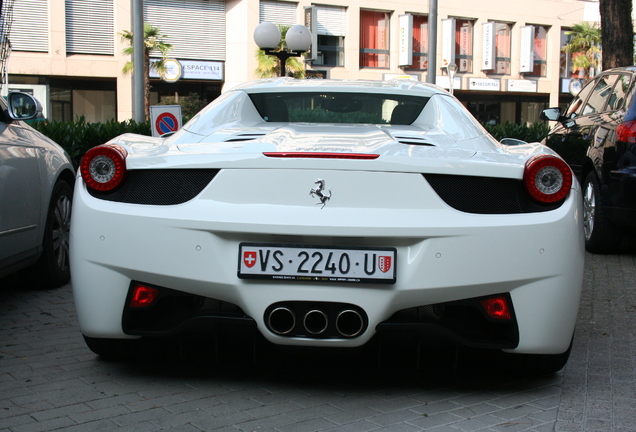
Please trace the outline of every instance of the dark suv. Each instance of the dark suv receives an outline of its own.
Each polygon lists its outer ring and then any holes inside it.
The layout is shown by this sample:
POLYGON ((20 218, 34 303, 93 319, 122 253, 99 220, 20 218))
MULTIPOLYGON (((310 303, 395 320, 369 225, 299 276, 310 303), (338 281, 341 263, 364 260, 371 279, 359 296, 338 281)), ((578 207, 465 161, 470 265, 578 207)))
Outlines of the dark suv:
POLYGON ((583 186, 584 227, 587 251, 598 253, 616 252, 625 233, 636 228, 636 105, 634 95, 636 76, 636 66, 606 70, 587 82, 563 114, 557 107, 542 111, 541 119, 558 121, 543 142, 560 154, 569 164, 583 186))

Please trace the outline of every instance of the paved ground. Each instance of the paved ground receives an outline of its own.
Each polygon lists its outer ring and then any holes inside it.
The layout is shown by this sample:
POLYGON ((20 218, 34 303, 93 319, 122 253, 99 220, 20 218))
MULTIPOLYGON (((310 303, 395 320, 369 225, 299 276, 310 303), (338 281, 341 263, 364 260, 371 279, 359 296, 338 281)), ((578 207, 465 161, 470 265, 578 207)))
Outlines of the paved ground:
POLYGON ((232 351, 221 364, 205 358, 180 360, 174 356, 162 356, 151 361, 120 363, 101 361, 86 348, 77 327, 70 286, 48 291, 24 283, 16 277, 0 279, 0 432, 17 432, 63 430, 172 431, 277 431, 281 432, 328 431, 537 431, 636 431, 635 329, 636 325, 636 255, 625 254, 609 256, 587 256, 584 295, 571 359, 563 372, 544 378, 523 378, 502 372, 486 359, 466 357, 458 369, 453 367, 452 352, 425 360, 420 372, 400 367, 401 373, 393 373, 389 364, 377 365, 376 359, 323 357, 302 357, 303 365, 290 364, 299 358, 286 353, 272 353, 258 365, 240 361, 240 353, 232 351))

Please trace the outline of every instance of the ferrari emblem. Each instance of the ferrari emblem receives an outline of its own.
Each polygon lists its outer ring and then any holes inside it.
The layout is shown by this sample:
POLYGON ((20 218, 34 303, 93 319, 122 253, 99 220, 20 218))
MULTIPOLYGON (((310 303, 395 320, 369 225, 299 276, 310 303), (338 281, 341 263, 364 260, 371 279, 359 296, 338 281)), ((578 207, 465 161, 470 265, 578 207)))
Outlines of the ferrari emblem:
POLYGON ((243 261, 245 265, 249 268, 253 267, 256 263, 257 259, 257 253, 254 251, 244 251, 243 257, 243 261))
POLYGON ((392 263, 392 258, 389 256, 380 256, 378 259, 378 266, 380 270, 384 273, 386 273, 391 269, 392 263))
POLYGON ((310 195, 313 197, 318 197, 320 201, 316 205, 322 204, 321 209, 325 206, 327 202, 331 197, 332 194, 330 189, 326 194, 325 187, 325 180, 321 179, 318 179, 314 182, 319 186, 310 190, 310 195))

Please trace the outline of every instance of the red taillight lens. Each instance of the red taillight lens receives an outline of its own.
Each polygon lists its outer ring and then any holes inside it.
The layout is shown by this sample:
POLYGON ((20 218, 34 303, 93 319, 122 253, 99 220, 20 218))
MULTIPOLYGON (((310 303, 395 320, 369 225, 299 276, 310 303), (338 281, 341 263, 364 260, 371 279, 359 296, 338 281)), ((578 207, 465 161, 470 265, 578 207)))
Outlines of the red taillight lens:
POLYGON ((263 153, 266 157, 289 158, 307 158, 330 159, 358 159, 363 160, 376 159, 380 156, 377 154, 353 153, 340 153, 318 152, 265 152, 263 153))
POLYGON ((127 154, 126 150, 120 146, 107 144, 90 149, 84 156, 80 164, 80 172, 84 181, 88 187, 100 191, 107 191, 115 189, 124 179, 126 171, 126 165, 125 161, 127 154))
POLYGON ((625 142, 630 143, 636 143, 636 121, 632 120, 634 121, 629 121, 622 124, 618 126, 616 131, 617 137, 617 141, 625 142))
POLYGON ((527 161, 525 168, 523 181, 526 189, 531 196, 536 200, 542 203, 554 203, 562 200, 566 197, 572 186, 572 173, 570 168, 567 163, 558 157, 549 155, 537 155, 527 161))
POLYGON ((488 316, 495 319, 510 320, 511 318, 511 311, 508 302, 507 298, 504 296, 499 296, 481 300, 480 304, 488 316))
POLYGON ((133 291, 130 303, 130 307, 135 308, 140 308, 150 306, 154 301, 159 293, 158 289, 151 287, 143 285, 136 285, 133 290, 133 291))

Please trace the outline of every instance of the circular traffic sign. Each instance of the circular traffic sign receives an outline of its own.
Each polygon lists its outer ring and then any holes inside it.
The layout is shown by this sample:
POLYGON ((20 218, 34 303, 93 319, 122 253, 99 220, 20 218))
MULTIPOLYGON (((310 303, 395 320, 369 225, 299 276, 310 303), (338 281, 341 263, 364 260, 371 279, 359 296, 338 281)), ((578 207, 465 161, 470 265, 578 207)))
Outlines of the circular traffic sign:
POLYGON ((179 130, 179 123, 176 117, 172 113, 168 112, 164 112, 157 116, 155 124, 156 131, 161 135, 172 132, 179 130))

